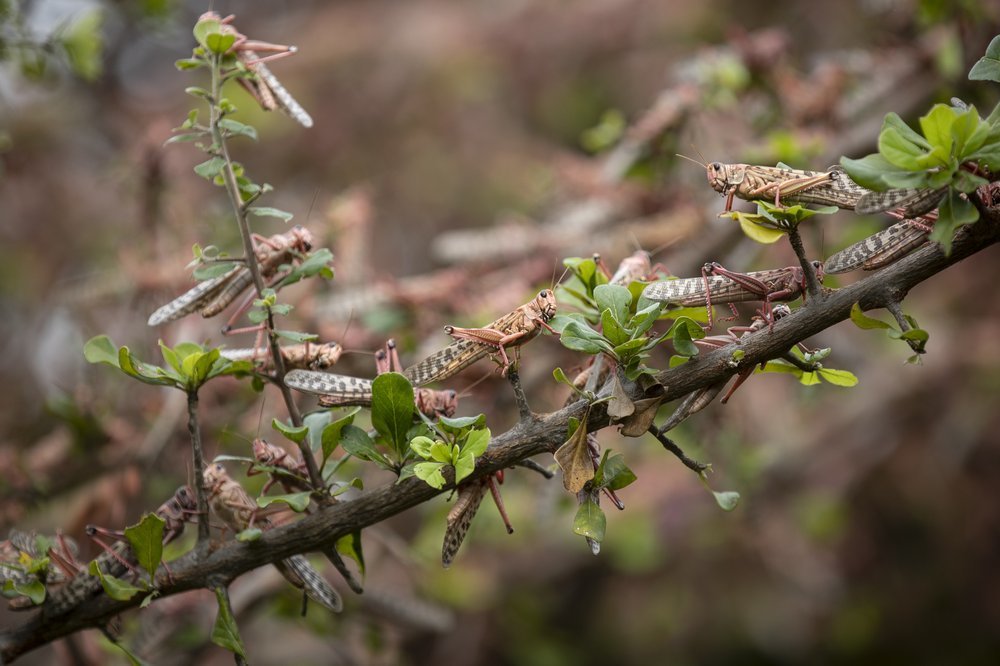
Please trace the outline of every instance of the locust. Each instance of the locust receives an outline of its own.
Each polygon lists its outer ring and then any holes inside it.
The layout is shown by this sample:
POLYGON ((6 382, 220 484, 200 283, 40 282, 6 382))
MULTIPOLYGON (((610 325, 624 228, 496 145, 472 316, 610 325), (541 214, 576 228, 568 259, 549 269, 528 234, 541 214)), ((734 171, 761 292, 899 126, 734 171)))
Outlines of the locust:
POLYGON ((506 375, 512 364, 505 349, 521 345, 535 337, 543 327, 555 333, 548 323, 556 313, 557 304, 552 289, 543 289, 532 300, 497 319, 483 328, 461 328, 448 325, 444 330, 456 340, 450 345, 406 369, 403 373, 416 387, 451 377, 470 365, 492 353, 499 353, 502 374, 506 375))
POLYGON ((786 203, 829 205, 863 214, 873 214, 899 208, 905 217, 916 217, 934 209, 945 193, 945 189, 927 189, 899 188, 878 192, 867 189, 855 183, 838 164, 825 171, 811 171, 743 164, 727 164, 712 162, 706 166, 708 182, 713 189, 727 197, 726 212, 731 210, 734 196, 750 201, 772 198, 776 206, 786 203))
POLYGON ((281 110, 306 128, 312 127, 313 121, 311 117, 263 63, 297 53, 297 47, 249 39, 232 25, 235 15, 229 15, 224 18, 214 11, 209 11, 200 16, 200 21, 212 20, 219 21, 221 33, 234 35, 236 39, 227 53, 234 55, 241 67, 249 72, 252 76, 239 76, 240 83, 265 111, 281 110), (259 57, 257 51, 270 53, 266 56, 259 57))
MULTIPOLYGON (((256 524, 266 529, 272 526, 267 518, 258 516, 258 506, 241 485, 230 477, 220 462, 209 466, 204 475, 206 487, 208 491, 211 510, 234 532, 240 532, 256 524)), ((294 555, 274 564, 284 578, 296 588, 302 590, 310 598, 334 612, 339 612, 344 605, 340 596, 312 566, 303 555, 294 555)))
MULTIPOLYGON (((271 478, 261 490, 260 494, 264 495, 275 483, 280 482, 289 493, 293 488, 303 491, 311 490, 307 467, 302 457, 295 457, 282 447, 272 444, 261 437, 253 440, 252 447, 254 460, 261 465, 274 468, 271 478)), ((246 476, 251 476, 261 473, 252 462, 246 476)))
MULTIPOLYGON (((318 344, 308 342, 299 344, 287 345, 279 347, 286 369, 296 369, 323 370, 336 364, 343 352, 343 348, 340 344, 333 342, 318 344)), ((261 364, 264 369, 270 369, 273 361, 265 348, 243 348, 241 349, 221 349, 221 356, 230 360, 237 361, 248 360, 261 364)))
MULTIPOLYGON (((769 316, 755 315, 749 326, 728 328, 725 335, 711 336, 693 341, 696 345, 712 349, 716 349, 732 343, 740 344, 749 336, 771 325, 776 321, 790 314, 792 310, 784 303, 774 306, 769 316)), ((670 431, 692 415, 702 410, 713 402, 725 386, 728 379, 689 393, 659 429, 660 435, 670 431)), ((754 366, 740 371, 733 385, 722 398, 721 403, 725 404, 729 399, 754 371, 754 366)))
POLYGON ((445 569, 451 565, 467 534, 472 522, 487 491, 490 492, 504 522, 508 535, 514 531, 508 517, 497 485, 503 482, 503 474, 502 470, 460 485, 457 489, 457 499, 447 516, 445 533, 442 548, 442 564, 445 569))
POLYGON ((829 257, 824 263, 824 272, 831 274, 845 273, 860 268, 867 271, 875 270, 893 263, 927 242, 929 233, 937 215, 933 212, 923 216, 919 220, 905 219, 860 241, 829 257))
MULTIPOLYGON (((772 302, 793 300, 804 294, 806 289, 804 272, 801 266, 791 266, 783 268, 744 273, 730 271, 712 261, 703 266, 702 277, 654 282, 643 290, 643 296, 652 301, 689 307, 705 303, 708 311, 708 330, 713 326, 712 302, 733 304, 738 302, 761 301, 765 302, 765 316, 770 311, 772 302)), ((817 273, 817 277, 821 282, 823 278, 823 263, 814 260, 812 264, 817 273)))
MULTIPOLYGON (((319 396, 319 405, 326 407, 361 406, 370 407, 372 402, 372 380, 342 375, 304 370, 293 370, 285 375, 284 381, 287 386, 294 389, 319 396)), ((441 416, 452 417, 457 410, 458 394, 453 390, 435 390, 418 387, 414 392, 415 403, 419 412, 430 418, 441 416)), ((390 339, 384 348, 377 351, 375 355, 377 373, 399 371, 400 365, 394 341, 390 339)))
POLYGON ((727 196, 726 211, 731 211, 734 197, 749 200, 773 199, 776 206, 782 202, 789 203, 831 205, 853 211, 863 197, 872 192, 854 183, 840 166, 833 166, 825 171, 811 171, 743 164, 727 164, 713 162, 706 165, 708 183, 715 191, 727 196))
MULTIPOLYGON (((91 536, 104 548, 104 552, 96 558, 98 568, 106 575, 120 577, 129 571, 135 571, 136 559, 128 541, 123 538, 123 534, 115 533, 88 525, 85 531, 91 536), (112 535, 120 540, 109 546, 98 538, 99 534, 112 535)), ((43 615, 50 618, 61 615, 87 599, 100 593, 103 588, 99 578, 91 575, 86 571, 81 571, 60 590, 47 601, 42 610, 43 615)), ((156 510, 155 514, 165 521, 163 536, 164 545, 173 541, 183 533, 187 519, 197 512, 197 503, 195 495, 188 486, 182 486, 156 510)))
MULTIPOLYGON (((153 312, 147 322, 149 326, 157 326, 183 317, 197 311, 205 318, 217 315, 227 307, 252 284, 252 274, 246 265, 238 265, 222 275, 201 282, 187 292, 153 312)), ((275 277, 281 267, 299 258, 313 247, 313 238, 309 231, 303 227, 297 225, 287 233, 266 237, 254 234, 256 261, 265 280, 274 278, 273 285, 280 279, 275 277)))

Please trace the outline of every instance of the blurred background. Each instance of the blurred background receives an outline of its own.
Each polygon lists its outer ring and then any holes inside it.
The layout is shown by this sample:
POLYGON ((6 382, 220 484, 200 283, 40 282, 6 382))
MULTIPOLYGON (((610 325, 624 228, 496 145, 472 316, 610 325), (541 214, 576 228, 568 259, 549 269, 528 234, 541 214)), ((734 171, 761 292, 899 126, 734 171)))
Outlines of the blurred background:
MULTIPOLYGON (((984 0, 861 0, 833 3, 616 0, 459 2, 441 0, 249 3, 6 1, 3 8, 0 85, 0 271, 1 344, 0 525, 76 536, 85 558, 98 552, 81 534, 87 522, 119 529, 160 504, 191 473, 183 394, 141 385, 82 358, 83 342, 103 332, 147 360, 159 361, 157 340, 249 346, 253 336, 223 339, 219 320, 186 319, 154 330, 145 325, 149 313, 193 284, 186 266, 194 243, 241 251, 224 193, 190 171, 205 158, 189 144, 162 146, 197 102, 184 87, 206 84, 203 71, 178 72, 172 63, 191 54, 193 25, 202 11, 236 12, 238 29, 252 38, 297 45, 300 52, 269 66, 316 121, 307 131, 279 113, 266 114, 235 85, 229 95, 262 138, 230 146, 255 179, 276 187, 261 203, 288 210, 335 254, 335 281, 299 284, 284 292, 295 326, 345 345, 337 373, 374 376, 373 349, 394 336, 407 365, 448 342, 442 324, 482 325, 560 277, 562 258, 600 253, 611 267, 641 246, 678 277, 693 277, 707 259, 741 271, 790 265, 795 257, 785 242, 763 247, 745 239, 696 164, 674 157, 820 168, 871 152, 884 114, 895 110, 911 123, 934 103, 957 95, 988 113, 1000 98, 997 85, 967 82, 965 74, 1000 28, 1000 7, 984 0)), ((992 248, 918 287, 903 305, 932 336, 919 365, 903 344, 845 322, 808 342, 835 350, 825 364, 857 374, 858 387, 801 386, 784 374, 756 376, 726 406, 714 405, 672 433, 691 457, 712 463, 711 488, 741 493, 739 508, 724 513, 698 478, 650 438, 626 439, 607 428, 601 444, 623 454, 639 480, 621 493, 627 510, 608 508, 608 534, 598 557, 572 529, 575 501, 556 481, 519 469, 508 473, 503 494, 516 531, 509 537, 487 499, 455 564, 445 572, 438 556, 449 502, 443 497, 365 531, 366 593, 345 594, 346 610, 336 617, 315 606, 302 621, 297 594, 268 568, 248 573, 233 584, 233 601, 252 663, 339 664, 887 664, 996 664, 1000 658, 1000 415, 1000 301, 995 296, 997 254, 992 248)), ((122 619, 122 642, 153 663, 231 664, 232 656, 207 641, 216 608, 210 593, 170 597, 122 619)), ((249 455, 248 438, 282 439, 267 424, 286 415, 278 393, 220 379, 200 393, 207 454, 249 455)), ((525 348, 521 369, 531 407, 540 413, 561 407, 567 390, 552 380, 553 368, 578 369, 584 359, 544 336, 525 348)), ((485 413, 495 434, 516 421, 509 386, 482 362, 448 383, 463 394, 458 414, 485 413)), ((840 213, 804 231, 808 251, 821 259, 889 223, 840 213)), ((21 663, 103 663, 122 658, 93 630, 29 654, 21 663)), ((360 463, 348 469, 374 488, 394 479, 360 463)), ((254 230, 267 235, 285 230, 282 222, 261 218, 254 230)), ((229 469, 254 492, 263 482, 229 469)), ((24 621, 3 609, 0 625, 24 621)))

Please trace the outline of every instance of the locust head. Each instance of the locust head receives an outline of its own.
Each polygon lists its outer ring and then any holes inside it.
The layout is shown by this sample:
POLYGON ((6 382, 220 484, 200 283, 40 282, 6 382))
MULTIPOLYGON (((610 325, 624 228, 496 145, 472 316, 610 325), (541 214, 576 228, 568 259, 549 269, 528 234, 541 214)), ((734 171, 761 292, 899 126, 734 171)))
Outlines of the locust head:
POLYGON ((216 463, 207 467, 204 473, 204 478, 205 488, 209 493, 211 497, 215 497, 221 492, 222 488, 229 479, 228 474, 221 463, 216 463))
POLYGON ((630 256, 622 260, 618 268, 609 281, 610 284, 617 284, 626 286, 632 282, 643 279, 652 272, 650 253, 643 250, 638 250, 630 256))
POLYGON ((550 289, 542 289, 530 304, 537 312, 542 320, 547 322, 555 316, 557 306, 554 292, 550 289))
POLYGON ((708 181, 711 187, 716 191, 722 194, 728 194, 730 190, 742 183, 745 177, 745 165, 733 164, 723 164, 719 162, 713 162, 708 164, 706 168, 708 181))
POLYGON ((328 368, 336 363, 339 359, 343 350, 340 344, 333 342, 323 344, 309 366, 310 370, 322 370, 328 368))
POLYGON ((303 252, 307 252, 311 250, 314 244, 314 240, 309 230, 297 224, 291 231, 292 239, 292 246, 297 250, 303 252))

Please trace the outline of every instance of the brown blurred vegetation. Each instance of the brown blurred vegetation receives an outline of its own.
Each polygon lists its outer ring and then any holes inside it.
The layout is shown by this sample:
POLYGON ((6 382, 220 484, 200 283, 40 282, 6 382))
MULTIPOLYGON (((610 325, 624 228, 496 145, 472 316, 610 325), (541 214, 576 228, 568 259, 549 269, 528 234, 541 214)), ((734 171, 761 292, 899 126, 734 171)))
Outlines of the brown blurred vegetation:
MULTIPOLYGON (((263 203, 287 209, 335 251, 337 276, 331 285, 297 285, 287 292, 300 327, 364 352, 395 336, 410 361, 446 342, 441 325, 489 321, 559 275, 561 257, 601 253, 612 265, 640 244, 677 275, 690 276, 707 259, 745 270, 792 264, 788 245, 754 246, 715 214, 724 207, 695 165, 672 158, 675 151, 730 162, 755 160, 815 169, 871 150, 883 113, 895 110, 910 120, 951 94, 992 109, 999 90, 964 80, 1000 24, 995 4, 870 0, 841 3, 745 2, 668 3, 645 0, 476 3, 406 2, 215 3, 215 10, 238 12, 240 30, 253 37, 298 45, 300 53, 271 67, 317 121, 305 132, 284 116, 262 114, 242 92, 230 92, 262 141, 237 143, 234 150, 256 179, 277 186, 263 203), (595 156, 582 149, 581 136, 615 109, 630 123, 623 142, 595 156)), ((520 470, 509 474, 503 492, 517 531, 506 537, 492 507, 484 506, 454 567, 443 572, 437 557, 448 503, 439 500, 364 532, 368 585, 338 617, 315 608, 301 621, 296 596, 267 570, 254 571, 233 584, 234 603, 253 663, 372 664, 821 663, 992 664, 1000 655, 1000 506, 992 494, 1000 481, 1000 418, 994 410, 1000 385, 1000 309, 994 251, 987 251, 920 287, 903 305, 932 336, 922 365, 906 366, 907 347, 844 323, 810 342, 835 351, 828 364, 859 375, 857 388, 802 387, 782 375, 755 377, 728 405, 709 408, 674 434, 691 456, 714 463, 713 488, 742 493, 739 509, 723 514, 697 479, 649 438, 625 441, 608 428, 601 444, 623 452, 640 480, 622 493, 627 511, 608 510, 608 537, 598 558, 570 531, 574 505, 558 484, 520 470)), ((95 556, 81 535, 86 522, 121 528, 161 502, 190 472, 182 396, 136 384, 82 358, 82 343, 100 332, 155 360, 157 338, 243 345, 218 335, 219 322, 188 319, 159 331, 145 327, 149 312, 190 285, 185 266, 193 242, 239 250, 223 193, 190 172, 202 156, 188 146, 161 146, 195 101, 181 91, 201 81, 172 67, 194 44, 189 29, 205 7, 187 2, 160 18, 144 17, 126 3, 107 3, 105 74, 91 85, 66 76, 42 85, 3 73, 0 127, 10 138, 0 161, 0 288, 3 334, 0 526, 67 531, 95 556)), ((144 648, 154 663, 229 663, 230 655, 206 643, 214 612, 212 595, 192 593, 164 600, 125 619, 126 642, 144 648)), ((284 413, 279 396, 227 380, 208 385, 201 398, 208 453, 249 454, 247 441, 284 413)), ((566 398, 549 373, 582 363, 549 337, 526 347, 522 370, 532 408, 548 412, 566 398)), ((458 378, 458 390, 489 376, 463 396, 460 414, 486 413, 494 433, 515 422, 509 387, 481 363, 458 378)), ((806 232, 809 251, 826 256, 884 223, 841 214, 806 232)), ((92 631, 24 657, 23 663, 98 663, 110 658, 92 631)), ((371 355, 347 353, 336 371, 371 377, 371 355)), ((392 480, 358 465, 368 487, 392 480)), ((281 230, 275 220, 255 227, 262 234, 281 230)))

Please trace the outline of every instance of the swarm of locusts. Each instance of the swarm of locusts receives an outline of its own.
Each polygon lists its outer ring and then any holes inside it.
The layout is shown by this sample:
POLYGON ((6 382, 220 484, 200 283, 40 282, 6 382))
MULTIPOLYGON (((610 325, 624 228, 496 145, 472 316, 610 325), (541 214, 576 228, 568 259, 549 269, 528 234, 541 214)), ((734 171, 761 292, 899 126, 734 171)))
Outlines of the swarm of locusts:
MULTIPOLYGON (((707 330, 715 327, 714 304, 727 304, 737 314, 734 303, 761 302, 749 326, 732 326, 723 334, 695 339, 697 347, 712 349, 741 345, 751 336, 769 335, 777 322, 793 313, 787 302, 824 297, 817 285, 827 276, 857 269, 876 270, 892 263, 928 241, 944 190, 894 189, 878 193, 857 185, 839 165, 823 171, 713 162, 704 165, 709 186, 726 198, 725 210, 730 212, 735 198, 769 203, 832 206, 862 214, 886 213, 898 220, 895 224, 820 261, 807 259, 797 248, 798 265, 740 273, 715 262, 705 263, 697 277, 661 279, 666 271, 641 250, 624 259, 614 273, 595 254, 594 265, 607 284, 624 287, 643 282, 642 297, 665 306, 668 319, 671 307, 706 307, 707 330)), ((234 260, 221 275, 207 279, 152 312, 147 323, 156 327, 195 313, 210 319, 238 302, 222 333, 257 333, 252 348, 223 350, 221 354, 232 361, 250 361, 259 376, 318 398, 319 407, 373 406, 375 380, 329 372, 345 352, 339 343, 308 341, 277 347, 273 357, 262 344, 265 324, 237 330, 232 324, 261 296, 254 288, 253 266, 269 288, 280 289, 285 278, 309 258, 315 243, 311 231, 299 226, 271 236, 251 235, 253 255, 234 260)), ((375 352, 375 373, 399 373, 413 385, 417 423, 456 416, 459 394, 453 389, 427 387, 451 378, 481 359, 493 359, 501 376, 510 377, 517 390, 516 369, 522 347, 544 331, 559 335, 551 324, 558 308, 554 289, 545 288, 523 304, 480 327, 443 326, 452 342, 404 369, 394 340, 375 352)), ((45 617, 56 618, 102 591, 105 577, 140 579, 137 555, 120 532, 89 526, 87 532, 104 550, 88 570, 76 561, 76 545, 60 536, 46 552, 38 552, 36 536, 14 531, 0 546, 0 579, 13 585, 39 584, 54 587, 41 609, 45 617), (22 563, 45 559, 45 565, 29 570, 22 563)), ((201 20, 213 22, 233 44, 223 55, 227 75, 237 79, 266 111, 279 108, 307 128, 314 121, 263 63, 295 53, 295 47, 248 39, 233 26, 233 17, 207 12, 201 20)), ((211 515, 234 534, 273 527, 272 519, 218 461, 204 470, 202 489, 211 515)), ((501 471, 456 484, 457 499, 447 517, 441 563, 451 565, 487 492, 493 496, 508 532, 513 532, 500 495, 501 471)), ((259 438, 254 440, 248 476, 265 471, 272 476, 260 493, 262 497, 277 483, 287 492, 308 494, 311 500, 328 491, 310 480, 310 460, 259 438)), ((274 564, 284 578, 308 597, 334 612, 343 608, 340 596, 303 555, 293 555, 274 564)), ((184 485, 154 512, 163 521, 162 544, 178 539, 191 519, 210 520, 199 514, 195 491, 184 485)), ((601 463, 600 447, 584 416, 581 423, 583 463, 575 468, 576 479, 565 466, 566 486, 581 502, 593 500, 601 492, 588 484, 601 463)), ((665 433, 711 403, 723 391, 728 379, 688 394, 661 426, 648 429, 666 445, 665 433)), ((617 375, 611 354, 594 358, 572 381, 578 392, 596 394, 617 375)), ((733 360, 734 383, 721 399, 724 404, 755 369, 733 360)), ((352 588, 360 590, 334 550, 324 552, 352 588)), ((805 370, 814 369, 790 348, 781 358, 805 370)), ((619 509, 625 507, 612 488, 601 489, 619 509)), ((23 599, 15 599, 12 608, 28 607, 23 599)), ((152 584, 158 572, 149 572, 152 584)))

